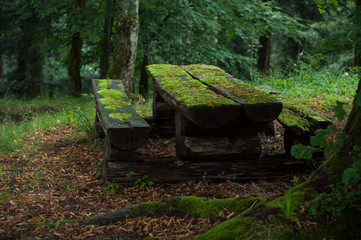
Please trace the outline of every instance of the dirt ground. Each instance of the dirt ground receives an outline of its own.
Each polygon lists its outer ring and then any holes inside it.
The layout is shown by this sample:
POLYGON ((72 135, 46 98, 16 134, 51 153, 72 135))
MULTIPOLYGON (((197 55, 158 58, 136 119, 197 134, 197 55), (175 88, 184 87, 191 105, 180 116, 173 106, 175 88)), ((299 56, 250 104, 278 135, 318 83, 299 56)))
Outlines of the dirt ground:
MULTIPOLYGON (((273 197, 280 196, 288 189, 306 178, 309 173, 301 173, 297 175, 288 175, 273 181, 238 182, 226 181, 214 183, 203 181, 185 182, 170 184, 165 183, 142 187, 104 183, 99 177, 102 158, 102 146, 94 146, 90 140, 80 140, 74 137, 78 134, 71 126, 38 132, 36 137, 30 137, 22 140, 34 144, 33 150, 28 153, 18 152, 0 157, 1 161, 0 182, 0 239, 142 239, 148 237, 155 237, 159 239, 182 239, 205 231, 213 226, 236 214, 223 211, 219 213, 219 217, 211 219, 202 219, 189 216, 180 217, 170 216, 165 216, 158 218, 145 217, 127 220, 119 223, 103 226, 82 226, 77 222, 99 215, 111 212, 131 204, 153 201, 160 201, 173 196, 196 196, 208 198, 245 198, 257 196, 264 197, 273 197)), ((263 137, 262 141, 264 150, 269 154, 282 154, 283 148, 281 138, 282 129, 278 126, 275 138, 263 137)), ((171 151, 171 141, 165 141, 167 152, 171 151)), ((157 153, 161 154, 160 148, 157 153)), ((164 146, 164 141, 160 146, 164 146)))

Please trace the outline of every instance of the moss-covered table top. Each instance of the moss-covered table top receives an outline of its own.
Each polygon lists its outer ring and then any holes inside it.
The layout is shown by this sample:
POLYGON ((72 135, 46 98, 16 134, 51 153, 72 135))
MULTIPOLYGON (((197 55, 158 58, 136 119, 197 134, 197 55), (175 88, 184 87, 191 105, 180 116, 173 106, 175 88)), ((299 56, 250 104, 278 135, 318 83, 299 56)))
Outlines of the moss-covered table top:
POLYGON ((155 64, 147 67, 156 89, 165 101, 198 125, 206 127, 217 127, 239 118, 246 119, 255 123, 263 123, 275 120, 282 110, 282 104, 277 97, 271 95, 266 91, 258 89, 231 76, 218 67, 198 64, 186 66, 180 66, 165 64, 155 64))

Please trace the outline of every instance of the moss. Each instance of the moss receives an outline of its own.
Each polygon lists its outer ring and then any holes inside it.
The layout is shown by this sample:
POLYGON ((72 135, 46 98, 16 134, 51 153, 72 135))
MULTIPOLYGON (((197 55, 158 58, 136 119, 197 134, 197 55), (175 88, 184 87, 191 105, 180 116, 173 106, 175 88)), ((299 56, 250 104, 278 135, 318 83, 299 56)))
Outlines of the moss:
POLYGON ((223 70, 217 67, 209 65, 196 64, 194 65, 182 66, 182 68, 194 75, 200 78, 202 82, 216 86, 231 93, 235 96, 240 99, 244 102, 255 104, 266 103, 279 102, 279 99, 275 95, 270 95, 266 90, 258 89, 251 85, 243 82, 237 81, 233 79, 223 70))
POLYGON ((283 106, 283 110, 277 119, 285 126, 293 128, 297 128, 304 132, 308 132, 317 128, 320 122, 325 122, 330 121, 326 118, 321 116, 310 108, 300 105, 295 102, 291 100, 282 100, 283 106))
MULTIPOLYGON (((126 94, 122 92, 123 91, 117 89, 111 88, 113 81, 109 79, 95 79, 93 80, 97 82, 100 89, 97 93, 103 96, 103 98, 100 98, 99 101, 100 103, 104 104, 106 109, 114 110, 109 115, 110 118, 117 119, 124 122, 127 122, 133 115, 129 113, 125 112, 124 107, 130 105, 127 100, 126 94)), ((118 84, 117 86, 124 89, 124 87, 122 84, 118 84)))
POLYGON ((293 128, 298 128, 305 132, 309 132, 310 130, 310 124, 308 120, 304 118, 299 116, 297 113, 293 112, 288 109, 284 107, 281 113, 278 117, 279 122, 285 126, 293 128))
POLYGON ((294 210, 297 210, 297 208, 300 204, 304 202, 304 200, 305 192, 301 191, 294 191, 296 192, 291 192, 285 193, 285 195, 281 197, 275 199, 265 204, 267 207, 272 208, 278 208, 283 207, 283 209, 286 208, 286 207, 288 200, 294 210))
POLYGON ((186 71, 179 67, 175 65, 164 64, 148 65, 147 67, 150 73, 155 77, 160 78, 159 82, 165 89, 176 96, 177 96, 176 100, 185 104, 189 106, 214 106, 214 107, 223 105, 234 104, 233 100, 226 98, 210 90, 210 89, 200 82, 191 78, 186 71))
POLYGON ((165 211, 167 210, 164 210, 169 208, 169 204, 166 202, 145 202, 134 206, 129 212, 128 216, 126 217, 131 218, 135 218, 140 216, 149 215, 159 217, 161 212, 165 211))
POLYGON ((207 232, 201 235, 196 237, 197 240, 210 240, 208 239, 217 240, 223 240, 244 239, 248 239, 246 238, 241 238, 244 237, 247 233, 251 233, 254 231, 255 223, 259 221, 257 219, 252 217, 247 217, 237 216, 224 222, 207 231, 207 232))
POLYGON ((208 200, 203 198, 195 197, 189 196, 191 197, 182 197, 179 202, 177 206, 179 209, 185 213, 202 218, 208 218, 216 215, 224 209, 231 211, 240 212, 248 208, 256 201, 258 201, 258 198, 241 199, 234 199, 230 198, 226 199, 210 199, 208 200))

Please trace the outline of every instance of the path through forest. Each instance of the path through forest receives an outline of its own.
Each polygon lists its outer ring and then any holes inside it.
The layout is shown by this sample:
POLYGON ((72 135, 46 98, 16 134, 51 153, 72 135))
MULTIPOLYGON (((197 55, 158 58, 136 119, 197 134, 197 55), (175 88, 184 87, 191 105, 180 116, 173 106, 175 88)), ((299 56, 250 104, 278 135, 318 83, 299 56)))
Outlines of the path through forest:
MULTIPOLYGON (((289 188, 295 185, 294 176, 289 176, 273 181, 264 181, 241 183, 226 181, 219 183, 209 183, 201 179, 197 182, 186 182, 175 184, 155 184, 144 187, 130 186, 126 187, 115 184, 105 184, 99 177, 100 165, 102 158, 102 146, 92 146, 92 141, 76 139, 76 130, 69 126, 63 128, 55 128, 37 133, 38 138, 30 137, 22 141, 37 141, 41 144, 34 144, 34 150, 28 153, 17 152, 0 157, 3 170, 0 173, 0 191, 2 197, 0 203, 0 239, 43 239, 47 237, 53 239, 140 239, 153 236, 159 239, 181 239, 204 231, 237 213, 219 212, 219 217, 212 219, 201 219, 188 216, 180 217, 175 216, 156 218, 145 217, 133 219, 129 219, 124 222, 103 226, 80 226, 78 221, 102 214, 111 212, 131 204, 152 201, 157 201, 176 196, 187 196, 191 195, 208 198, 246 198, 255 196, 270 197, 282 195, 289 188)), ((303 173, 296 176, 302 180, 308 175, 303 173)))

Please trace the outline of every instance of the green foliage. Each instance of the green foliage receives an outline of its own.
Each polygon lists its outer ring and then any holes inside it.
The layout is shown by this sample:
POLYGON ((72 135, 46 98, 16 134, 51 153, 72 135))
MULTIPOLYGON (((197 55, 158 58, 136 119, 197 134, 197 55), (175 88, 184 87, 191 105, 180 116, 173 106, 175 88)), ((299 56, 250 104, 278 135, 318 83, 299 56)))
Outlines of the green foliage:
POLYGON ((313 154, 314 153, 318 150, 317 148, 310 146, 306 146, 302 144, 295 144, 297 145, 292 146, 291 151, 291 155, 297 159, 305 159, 307 160, 312 158, 313 154))
POLYGON ((344 120, 346 115, 346 111, 344 110, 344 106, 346 103, 341 102, 337 101, 336 104, 336 105, 332 110, 334 111, 335 115, 339 121, 340 121, 344 120))
POLYGON ((150 186, 154 184, 153 181, 150 180, 148 176, 149 175, 143 175, 143 177, 142 178, 138 178, 135 182, 135 186, 142 188, 146 186, 150 186))
POLYGON ((17 150, 34 151, 34 146, 38 145, 38 136, 42 130, 49 129, 60 126, 63 127, 70 123, 75 128, 81 131, 89 130, 89 134, 94 129, 90 130, 90 121, 93 129, 93 119, 95 115, 95 109, 93 100, 88 97, 84 97, 77 99, 65 98, 52 100, 46 99, 37 99, 30 101, 7 99, 0 100, 0 110, 7 109, 8 117, 0 123, 0 154, 17 150), (14 115, 26 116, 25 121, 19 121, 10 117, 14 115), (74 118, 77 114, 82 116, 82 118, 76 119, 74 118), (29 114, 24 114, 24 112, 31 113, 31 118, 29 114), (69 122, 71 115, 74 119, 69 122), (42 109, 49 109, 46 111, 40 109, 42 109))
POLYGON ((69 119, 71 124, 73 124, 76 130, 80 131, 84 131, 90 139, 94 134, 94 122, 95 110, 93 109, 82 109, 79 105, 73 112, 69 114, 69 119))
POLYGON ((112 182, 106 182, 106 186, 107 185, 103 190, 103 192, 111 195, 115 195, 118 191, 120 186, 118 183, 112 182))
POLYGON ((334 105, 337 101, 350 103, 352 99, 351 97, 355 92, 359 79, 357 75, 353 71, 346 69, 338 69, 334 64, 320 69, 319 70, 317 65, 301 61, 298 65, 290 67, 290 68, 287 72, 280 69, 277 69, 270 73, 269 77, 265 77, 260 75, 256 75, 252 83, 259 85, 268 85, 287 98, 295 99, 307 105, 321 106, 327 109, 334 105))

